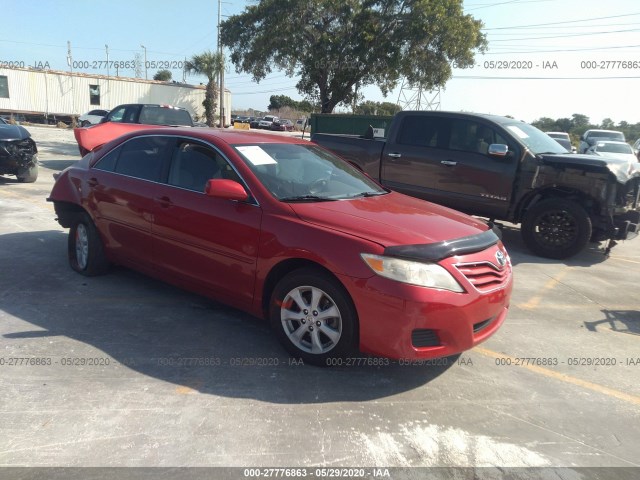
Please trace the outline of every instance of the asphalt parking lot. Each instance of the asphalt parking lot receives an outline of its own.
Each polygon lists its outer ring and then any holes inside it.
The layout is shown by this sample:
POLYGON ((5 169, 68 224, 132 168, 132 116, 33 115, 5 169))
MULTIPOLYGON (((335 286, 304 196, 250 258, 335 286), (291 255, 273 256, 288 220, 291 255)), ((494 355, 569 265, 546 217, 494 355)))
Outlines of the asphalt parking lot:
POLYGON ((80 158, 71 131, 28 126, 40 148, 40 177, 35 184, 19 184, 12 176, 0 179, 0 466, 80 466, 403 467, 430 466, 569 467, 581 479, 579 467, 639 467, 640 418, 640 238, 619 244, 606 259, 598 245, 567 261, 551 261, 529 255, 516 228, 505 227, 504 240, 514 263, 516 283, 508 320, 497 334, 474 350, 435 365, 347 366, 326 369, 292 363, 264 323, 240 312, 119 267, 104 277, 85 278, 73 272, 67 264, 67 232, 56 223, 52 205, 45 201, 53 183, 53 174, 80 158))

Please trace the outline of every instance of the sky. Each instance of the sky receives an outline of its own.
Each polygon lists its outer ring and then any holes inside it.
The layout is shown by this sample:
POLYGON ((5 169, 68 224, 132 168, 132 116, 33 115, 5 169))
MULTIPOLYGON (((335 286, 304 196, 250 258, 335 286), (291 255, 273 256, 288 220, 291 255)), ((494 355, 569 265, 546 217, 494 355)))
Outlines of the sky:
MULTIPOLYGON (((455 71, 441 92, 425 92, 422 105, 429 101, 441 110, 468 111, 508 115, 530 122, 542 117, 561 118, 577 113, 587 115, 593 123, 599 123, 605 118, 632 123, 640 122, 640 107, 636 97, 640 88, 640 3, 633 0, 465 0, 465 12, 483 21, 490 47, 484 55, 477 54, 475 68, 455 71)), ((0 9, 3 13, 3 27, 0 33, 0 64, 11 62, 15 65, 67 70, 68 41, 76 71, 106 75, 105 64, 108 46, 109 60, 133 63, 135 56, 157 66, 146 71, 150 79, 161 67, 169 67, 175 80, 183 80, 182 62, 193 55, 217 46, 218 0, 150 0, 90 2, 79 0, 0 0, 0 9)), ((225 85, 231 92, 233 110, 252 108, 265 111, 271 95, 285 95, 302 100, 295 87, 297 79, 276 71, 256 85, 248 74, 238 73, 228 64, 225 85)), ((416 93, 398 87, 385 98, 375 85, 362 89, 364 100, 397 102, 416 93)), ((242 12, 251 1, 221 2, 222 19, 242 12)), ((135 76, 135 71, 126 67, 117 71, 120 76, 135 76)), ((207 82, 204 77, 186 76, 187 83, 207 82)))

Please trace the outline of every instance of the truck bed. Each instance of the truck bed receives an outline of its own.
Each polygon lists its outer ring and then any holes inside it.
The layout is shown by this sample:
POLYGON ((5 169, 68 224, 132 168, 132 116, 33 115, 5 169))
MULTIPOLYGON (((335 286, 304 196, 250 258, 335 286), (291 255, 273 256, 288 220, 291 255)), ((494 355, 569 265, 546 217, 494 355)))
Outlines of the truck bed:
POLYGON ((311 140, 316 143, 330 150, 345 160, 355 163, 363 169, 363 171, 372 177, 378 179, 380 174, 380 160, 385 144, 385 138, 366 139, 359 136, 351 135, 327 134, 318 133, 312 135, 311 140))

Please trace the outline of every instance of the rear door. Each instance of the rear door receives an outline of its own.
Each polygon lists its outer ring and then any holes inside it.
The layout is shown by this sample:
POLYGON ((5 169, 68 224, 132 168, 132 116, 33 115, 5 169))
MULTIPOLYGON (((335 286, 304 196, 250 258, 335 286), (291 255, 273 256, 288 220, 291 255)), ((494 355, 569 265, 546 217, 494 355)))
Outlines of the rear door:
POLYGON ((151 247, 152 243, 151 230, 155 191, 166 167, 175 141, 168 137, 146 136, 131 139, 101 158, 91 169, 88 181, 91 189, 88 200, 89 205, 94 214, 96 224, 108 249, 115 259, 148 269, 152 264, 151 247))
POLYGON ((519 150, 517 144, 502 133, 491 123, 468 117, 444 117, 423 115, 405 117, 396 144, 387 144, 383 153, 383 177, 388 186, 408 194, 422 198, 470 213, 492 217, 505 215, 510 204, 519 150), (507 157, 499 158, 488 155, 489 144, 507 144, 511 153, 507 157))
POLYGON ((239 305, 252 301, 262 213, 261 208, 254 202, 237 202, 210 197, 204 193, 207 181, 215 177, 243 182, 226 158, 217 150, 201 142, 185 138, 179 138, 174 149, 166 182, 157 189, 154 198, 154 255, 156 266, 166 276, 183 279, 199 289, 232 303, 239 305))

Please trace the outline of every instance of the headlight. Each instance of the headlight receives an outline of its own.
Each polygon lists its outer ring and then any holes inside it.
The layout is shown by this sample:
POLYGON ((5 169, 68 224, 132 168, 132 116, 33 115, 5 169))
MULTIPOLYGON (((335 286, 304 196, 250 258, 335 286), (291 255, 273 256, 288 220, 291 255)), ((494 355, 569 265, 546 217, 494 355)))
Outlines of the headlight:
POLYGON ((429 263, 423 263, 370 254, 361 254, 362 258, 373 271, 380 276, 404 283, 431 288, 437 288, 461 293, 465 290, 446 269, 437 264, 429 263))

